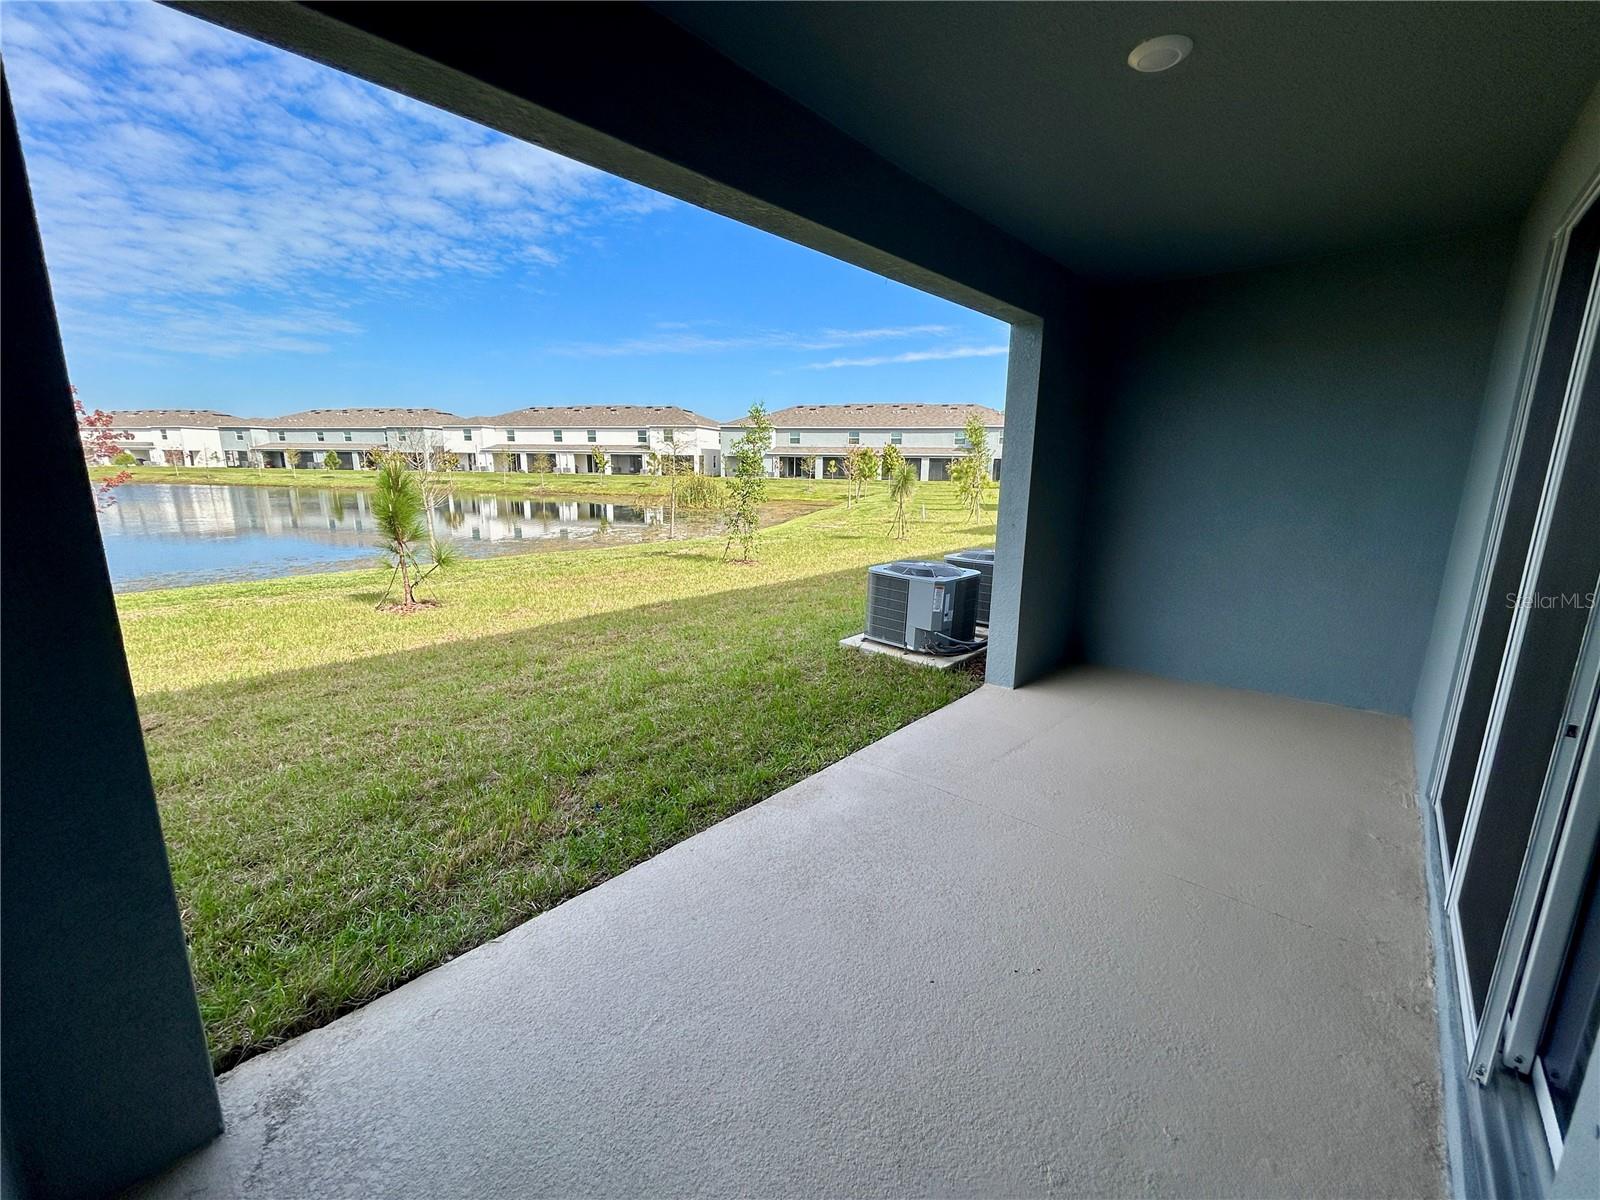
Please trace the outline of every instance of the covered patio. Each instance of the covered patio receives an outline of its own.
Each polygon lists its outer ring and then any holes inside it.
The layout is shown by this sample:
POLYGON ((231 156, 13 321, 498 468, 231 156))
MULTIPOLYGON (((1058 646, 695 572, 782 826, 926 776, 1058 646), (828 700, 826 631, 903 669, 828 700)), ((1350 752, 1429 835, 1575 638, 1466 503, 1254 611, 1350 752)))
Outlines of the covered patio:
MULTIPOLYGON (((1546 1074, 1547 1019, 1593 1028, 1579 946, 1600 801, 1600 618, 1541 597, 1591 596, 1600 572, 1600 405, 1592 359, 1600 338, 1600 6, 1591 4, 547 5, 218 4, 175 6, 1007 322, 1011 328, 987 678, 980 690, 418 980, 213 1082, 76 431, 36 224, 5 221, 6 477, 5 584, 5 1177, 27 1198, 103 1193, 143 1179, 144 1195, 1319 1195, 1571 1197, 1600 1192, 1600 1073, 1546 1074), (1149 51, 1158 32, 1188 50, 1149 51)), ((8 103, 3 181, 8 215, 31 204, 8 103)))
POLYGON ((139 1196, 603 1195, 1439 1195, 1443 1190, 1441 1124, 1422 861, 1405 720, 1282 698, 1084 667, 1014 692, 988 686, 328 1027, 251 1061, 219 1080, 227 1132, 139 1196))
POLYGON ((333 444, 305 441, 301 442, 266 442, 255 448, 262 461, 262 465, 269 468, 283 468, 287 466, 287 456, 291 453, 297 455, 297 465, 320 469, 324 468, 327 457, 331 452, 338 464, 336 469, 359 470, 364 464, 364 458, 367 448, 354 449, 333 444))

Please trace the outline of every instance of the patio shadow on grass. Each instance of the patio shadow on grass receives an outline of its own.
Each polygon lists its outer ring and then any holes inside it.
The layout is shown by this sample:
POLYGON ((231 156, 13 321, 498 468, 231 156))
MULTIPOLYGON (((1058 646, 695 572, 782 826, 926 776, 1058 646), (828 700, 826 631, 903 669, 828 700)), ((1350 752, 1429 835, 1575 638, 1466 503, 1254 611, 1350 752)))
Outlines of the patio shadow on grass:
POLYGON ((493 636, 142 697, 148 748, 214 1062, 219 1070, 364 1003, 972 690, 974 673, 929 671, 842 650, 836 641, 860 627, 864 572, 853 569, 630 608, 493 636))

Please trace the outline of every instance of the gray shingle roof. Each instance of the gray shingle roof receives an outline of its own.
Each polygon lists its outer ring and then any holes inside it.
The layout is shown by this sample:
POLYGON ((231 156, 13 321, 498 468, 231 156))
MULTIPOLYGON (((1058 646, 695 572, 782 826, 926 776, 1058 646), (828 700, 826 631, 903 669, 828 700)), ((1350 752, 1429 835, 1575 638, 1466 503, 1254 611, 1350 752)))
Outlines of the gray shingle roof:
POLYGON ((157 428, 166 427, 211 428, 244 426, 249 423, 240 418, 213 410, 185 409, 171 410, 154 409, 150 410, 127 410, 111 412, 113 419, 113 428, 157 428))
POLYGON ((340 408, 312 409, 262 420, 258 425, 271 429, 373 429, 435 427, 459 427, 477 423, 447 412, 432 408, 346 407, 340 408))

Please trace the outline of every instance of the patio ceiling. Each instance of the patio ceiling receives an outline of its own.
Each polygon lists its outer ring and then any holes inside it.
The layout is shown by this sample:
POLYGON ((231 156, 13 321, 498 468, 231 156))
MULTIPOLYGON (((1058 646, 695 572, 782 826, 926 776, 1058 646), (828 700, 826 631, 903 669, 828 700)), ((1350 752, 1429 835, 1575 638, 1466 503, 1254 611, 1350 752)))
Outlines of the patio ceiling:
POLYGON ((661 3, 654 6, 732 59, 942 194, 1083 275, 1121 277, 1210 273, 1474 228, 1520 216, 1600 73, 1600 3, 923 4, 814 4, 661 3), (1186 33, 1196 44, 1191 58, 1167 73, 1143 76, 1125 64, 1135 44, 1162 33, 1186 33))

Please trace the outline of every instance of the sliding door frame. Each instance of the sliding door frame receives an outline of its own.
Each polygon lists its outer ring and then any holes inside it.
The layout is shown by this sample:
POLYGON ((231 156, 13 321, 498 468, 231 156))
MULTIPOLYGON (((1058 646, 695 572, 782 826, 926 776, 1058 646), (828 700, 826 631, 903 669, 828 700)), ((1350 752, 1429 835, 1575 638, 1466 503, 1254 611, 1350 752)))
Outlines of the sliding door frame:
MULTIPOLYGON (((1585 436, 1592 440, 1595 396, 1590 383, 1600 331, 1600 262, 1564 262, 1563 273, 1574 267, 1584 270, 1583 305, 1574 349, 1565 369, 1554 440, 1541 487, 1531 540, 1525 553, 1517 604, 1513 611, 1471 789, 1449 875, 1445 914, 1474 1080, 1487 1082, 1540 907, 1546 877, 1566 812, 1577 761, 1564 731, 1587 727, 1594 685, 1579 668, 1594 621, 1587 619, 1572 646, 1568 621, 1539 607, 1541 581, 1573 577, 1574 569, 1591 603, 1596 583, 1593 571, 1582 568, 1586 542, 1571 522, 1584 513, 1585 436), (1505 770, 1521 770, 1529 755, 1542 755, 1544 784, 1530 817, 1524 850, 1480 1008, 1466 945, 1463 899, 1481 821, 1492 787, 1524 795, 1532 780, 1502 777, 1505 770), (1548 673, 1562 670, 1560 707, 1541 701, 1538 712, 1520 709, 1559 684, 1548 673), (1548 722, 1548 744, 1538 729, 1558 711, 1562 719, 1548 722)), ((1486 864, 1493 879, 1494 859, 1486 864)))
POLYGON ((1480 548, 1466 624, 1459 643, 1438 744, 1429 768, 1425 796, 1437 832, 1442 871, 1447 881, 1452 881, 1466 831, 1466 814, 1453 838, 1441 804, 1447 789, 1473 788, 1488 728, 1488 715, 1467 717, 1464 710, 1469 692, 1497 685, 1508 647, 1508 636, 1485 628, 1495 596, 1494 577, 1504 574, 1514 560, 1505 557, 1521 555, 1525 567, 1527 543, 1507 531, 1514 518, 1516 532, 1535 523, 1543 488, 1529 496, 1518 496, 1516 484, 1528 455, 1538 455, 1546 470, 1555 447, 1541 436, 1539 445, 1529 446, 1529 425, 1544 366, 1560 287, 1570 273, 1569 255, 1575 230, 1600 199, 1599 171, 1587 183, 1548 242, 1540 275, 1535 319, 1525 338, 1509 440, 1501 464, 1488 528, 1480 548))

